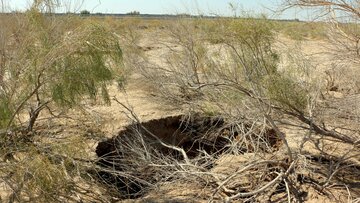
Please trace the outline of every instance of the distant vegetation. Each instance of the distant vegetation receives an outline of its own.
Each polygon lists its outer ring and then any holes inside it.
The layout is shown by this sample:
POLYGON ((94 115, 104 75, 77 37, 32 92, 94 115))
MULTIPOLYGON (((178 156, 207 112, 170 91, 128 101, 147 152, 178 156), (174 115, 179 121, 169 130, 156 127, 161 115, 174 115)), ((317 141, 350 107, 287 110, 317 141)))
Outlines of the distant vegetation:
POLYGON ((132 11, 125 14, 129 15, 140 15, 140 12, 138 11, 132 11))
POLYGON ((87 16, 91 14, 90 11, 86 10, 82 10, 80 13, 80 15, 85 16, 87 16))
POLYGON ((277 25, 276 26, 279 32, 292 39, 298 40, 315 39, 326 39, 329 27, 327 23, 321 22, 304 22, 298 21, 294 20, 296 21, 277 21, 277 25))

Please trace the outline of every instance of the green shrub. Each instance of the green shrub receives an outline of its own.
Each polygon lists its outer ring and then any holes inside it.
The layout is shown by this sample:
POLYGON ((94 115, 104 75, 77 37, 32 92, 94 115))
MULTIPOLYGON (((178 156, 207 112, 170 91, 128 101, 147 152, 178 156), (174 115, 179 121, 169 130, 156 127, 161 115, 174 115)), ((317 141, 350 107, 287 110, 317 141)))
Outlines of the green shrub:
POLYGON ((267 89, 268 97, 272 100, 279 106, 283 108, 288 110, 292 110, 297 109, 303 111, 306 109, 307 103, 307 91, 303 88, 292 79, 283 75, 276 74, 275 75, 271 75, 263 82, 267 85, 267 89))
POLYGON ((8 121, 8 125, 16 125, 14 118, 26 111, 30 111, 29 130, 33 126, 41 110, 45 108, 55 108, 54 103, 58 107, 65 108, 74 107, 87 98, 94 100, 101 98, 108 104, 110 100, 106 87, 115 79, 122 76, 122 53, 118 37, 114 35, 110 28, 105 25, 89 20, 79 20, 75 17, 60 17, 42 14, 37 8, 30 8, 25 15, 21 15, 18 25, 14 24, 13 34, 8 36, 17 37, 7 39, 8 43, 13 43, 13 49, 7 52, 12 60, 5 65, 4 71, 7 76, 3 82, 8 91, 1 93, 2 101, 6 98, 1 107, 1 127, 8 121))
POLYGON ((7 125, 13 113, 12 108, 8 100, 5 96, 0 94, 0 129, 5 128, 7 125))

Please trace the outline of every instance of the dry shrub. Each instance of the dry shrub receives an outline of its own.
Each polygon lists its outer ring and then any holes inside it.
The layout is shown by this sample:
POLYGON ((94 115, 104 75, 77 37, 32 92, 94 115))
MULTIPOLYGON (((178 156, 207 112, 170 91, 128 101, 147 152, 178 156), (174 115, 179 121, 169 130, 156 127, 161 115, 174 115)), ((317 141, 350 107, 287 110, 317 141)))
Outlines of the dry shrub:
MULTIPOLYGON (((350 173, 345 170, 348 166, 359 165, 356 156, 358 152, 358 132, 355 130, 350 133, 332 129, 322 121, 331 123, 318 113, 324 103, 319 104, 321 88, 316 79, 309 77, 309 65, 298 60, 302 57, 293 57, 294 61, 286 67, 279 69, 280 57, 273 48, 276 33, 271 22, 264 19, 252 19, 219 19, 209 22, 198 19, 181 19, 171 27, 166 40, 160 42, 168 51, 165 64, 155 64, 148 61, 145 54, 136 68, 147 78, 149 83, 155 86, 155 94, 164 101, 187 108, 192 112, 201 112, 213 116, 221 116, 230 123, 239 126, 245 123, 251 123, 257 130, 261 129, 255 138, 248 135, 248 130, 240 131, 239 136, 235 136, 230 139, 232 150, 225 152, 231 154, 253 153, 254 159, 245 160, 236 171, 226 175, 221 172, 212 173, 206 169, 200 172, 193 169, 188 169, 184 172, 188 177, 180 176, 183 181, 195 174, 201 180, 196 180, 202 187, 215 192, 212 197, 229 201, 235 200, 250 201, 278 200, 302 201, 308 198, 306 191, 310 188, 320 191, 331 200, 343 201, 334 197, 330 197, 331 184, 340 184, 337 174, 345 173, 346 179, 352 179, 350 173), (328 166, 329 162, 323 161, 328 156, 322 151, 317 159, 313 159, 319 152, 318 144, 326 140, 334 143, 339 142, 351 150, 340 154, 333 155, 331 167, 336 165, 345 167, 338 170, 329 170, 328 166), (265 139, 265 129, 271 125, 277 138, 283 144, 280 148, 281 153, 271 152, 265 152, 274 155, 269 157, 259 150, 254 150, 253 146, 260 146, 264 143, 271 147, 270 139, 265 139), (288 145, 288 138, 279 128, 294 123, 301 133, 306 134, 299 144, 300 148, 293 148, 288 145), (323 166, 315 174, 323 178, 325 173, 327 178, 315 181, 310 173, 317 165, 323 166), (209 175, 214 181, 209 182, 209 175), (348 163, 350 157, 355 159, 348 163)), ((356 183, 356 179, 346 183, 342 182, 344 186, 337 191, 351 199, 358 195, 358 188, 353 188, 346 194, 347 188, 356 183)), ((203 154, 211 160, 216 159, 215 154, 203 154)), ((244 125, 242 129, 249 129, 249 125, 244 125)))
MULTIPOLYGON (((118 136, 100 143, 97 147, 96 151, 99 158, 98 163, 99 167, 97 173, 102 182, 110 187, 112 191, 112 195, 121 198, 136 198, 143 197, 150 192, 165 184, 194 183, 211 195, 212 184, 219 185, 229 171, 215 171, 218 157, 233 154, 238 156, 245 153, 259 154, 277 151, 279 140, 271 129, 255 129, 254 125, 240 129, 240 125, 227 124, 222 118, 197 116, 179 116, 169 117, 141 123, 137 122, 120 132, 118 136)), ((258 184, 240 181, 243 185, 251 184, 250 192, 258 184)), ((259 178, 271 180, 272 174, 267 177, 254 175, 255 179, 259 178)), ((268 161, 276 165, 282 162, 268 161)), ((266 165, 267 162, 260 162, 266 165)))
POLYGON ((1 25, 0 40, 1 59, 0 68, 0 142, 1 160, 0 179, 1 183, 7 190, 8 202, 56 202, 89 200, 105 201, 95 195, 95 191, 88 189, 96 185, 86 171, 94 166, 88 155, 90 151, 85 151, 90 141, 83 136, 85 129, 79 126, 71 126, 79 128, 79 134, 64 133, 64 124, 70 124, 69 120, 73 119, 73 123, 82 123, 78 119, 85 115, 80 113, 89 102, 101 100, 103 104, 108 104, 110 100, 107 87, 113 80, 122 75, 122 51, 119 43, 119 39, 107 25, 97 23, 89 19, 82 19, 76 16, 56 16, 51 11, 58 1, 35 1, 25 13, 2 14, 0 21, 1 25), (68 109, 78 109, 77 116, 71 115, 68 109), (50 127, 45 125, 48 120, 56 120, 50 127))

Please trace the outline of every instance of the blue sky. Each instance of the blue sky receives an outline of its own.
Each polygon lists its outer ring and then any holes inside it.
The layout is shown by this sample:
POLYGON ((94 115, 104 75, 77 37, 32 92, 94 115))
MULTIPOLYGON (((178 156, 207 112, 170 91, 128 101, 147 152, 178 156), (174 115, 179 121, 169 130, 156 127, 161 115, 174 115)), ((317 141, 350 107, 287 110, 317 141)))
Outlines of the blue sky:
MULTIPOLYGON (((293 10, 280 16, 276 15, 271 11, 278 8, 282 0, 63 0, 63 2, 71 2, 71 11, 89 10, 93 13, 99 12, 104 13, 125 13, 136 10, 141 13, 154 14, 174 14, 178 13, 207 14, 232 15, 232 12, 228 3, 233 3, 234 5, 238 5, 239 10, 251 11, 249 13, 263 13, 267 14, 271 17, 278 18, 288 18, 290 19, 299 18, 293 10)), ((33 0, 8 0, 11 10, 24 10, 33 0)), ((70 10, 68 8, 64 10, 70 10)))

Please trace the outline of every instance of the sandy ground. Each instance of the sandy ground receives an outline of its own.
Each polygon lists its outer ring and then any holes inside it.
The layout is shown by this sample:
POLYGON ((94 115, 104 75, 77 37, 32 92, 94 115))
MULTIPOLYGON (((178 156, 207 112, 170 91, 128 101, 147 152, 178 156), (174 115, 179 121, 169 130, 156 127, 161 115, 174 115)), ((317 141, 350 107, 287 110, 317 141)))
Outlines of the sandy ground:
MULTIPOLYGON (((181 109, 179 108, 167 106, 158 102, 153 98, 151 98, 151 93, 141 88, 146 87, 146 83, 139 82, 136 80, 131 80, 127 86, 125 91, 117 89, 119 88, 115 85, 111 85, 109 92, 111 98, 115 98, 122 103, 132 110, 138 117, 141 121, 145 121, 157 118, 160 118, 173 115, 177 115, 181 113, 181 109)), ((114 135, 119 131, 126 125, 130 123, 133 119, 130 112, 116 101, 112 101, 110 106, 96 106, 90 109, 94 116, 98 116, 100 120, 103 124, 101 128, 105 132, 109 135, 114 135)))

